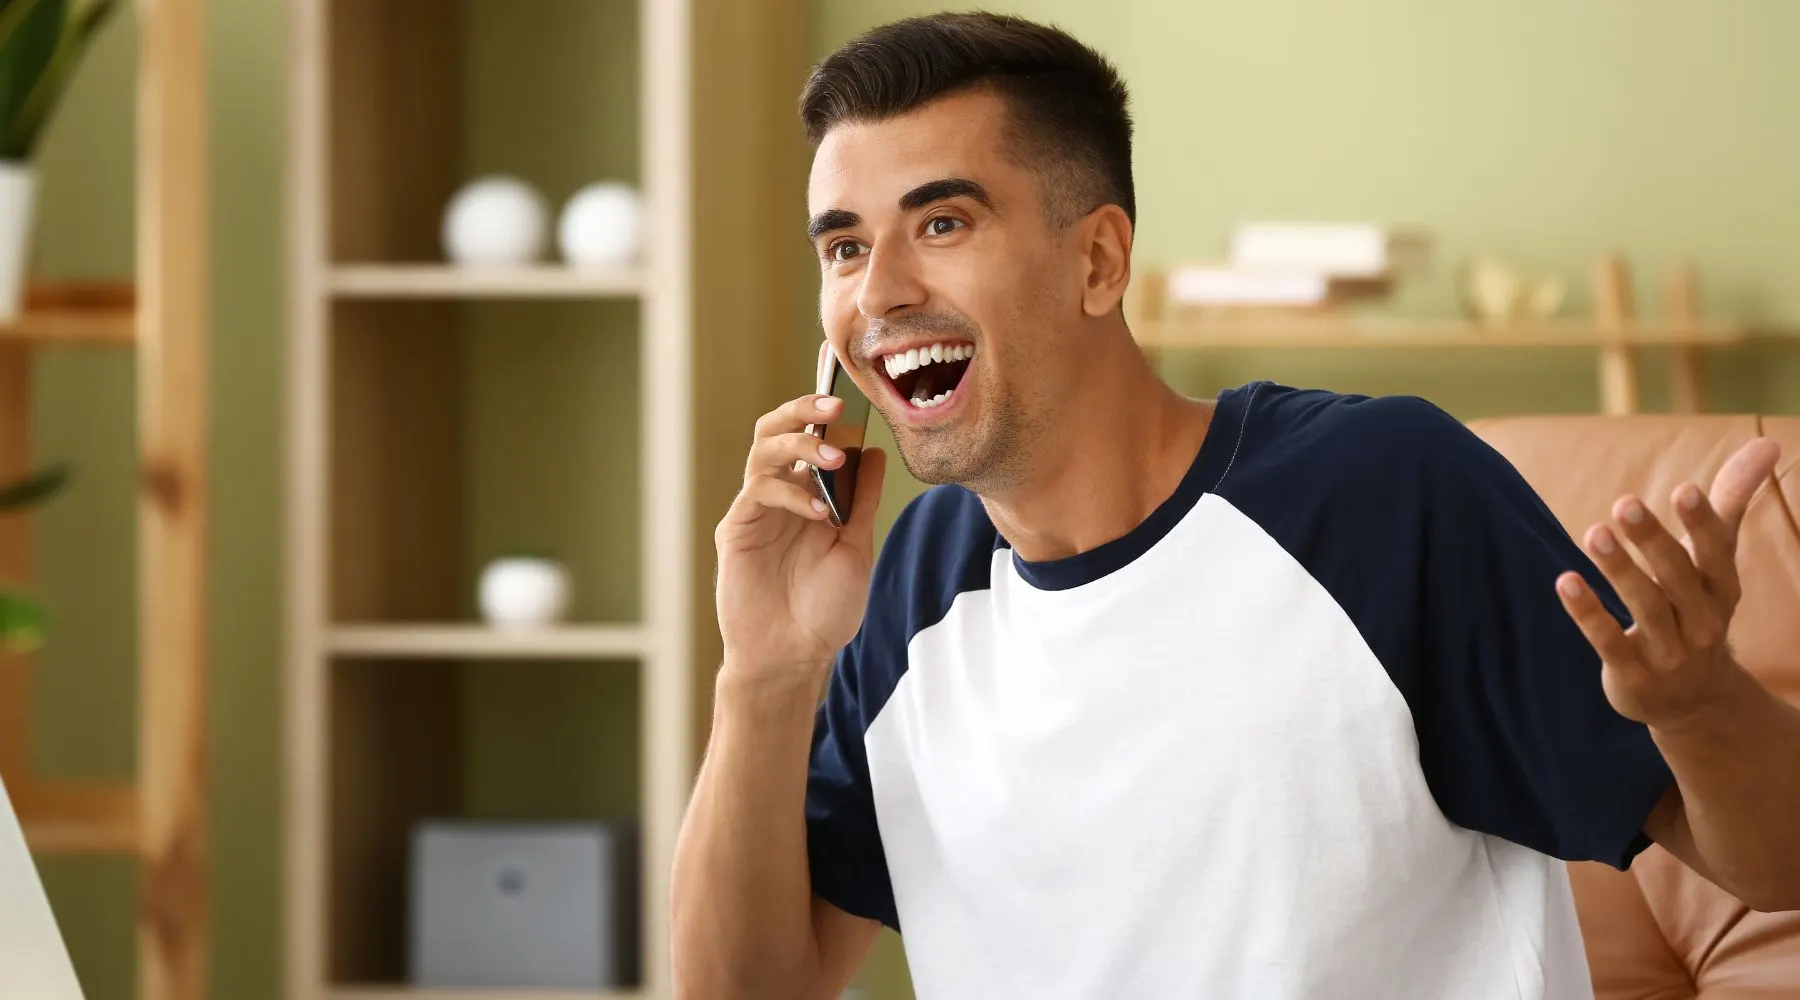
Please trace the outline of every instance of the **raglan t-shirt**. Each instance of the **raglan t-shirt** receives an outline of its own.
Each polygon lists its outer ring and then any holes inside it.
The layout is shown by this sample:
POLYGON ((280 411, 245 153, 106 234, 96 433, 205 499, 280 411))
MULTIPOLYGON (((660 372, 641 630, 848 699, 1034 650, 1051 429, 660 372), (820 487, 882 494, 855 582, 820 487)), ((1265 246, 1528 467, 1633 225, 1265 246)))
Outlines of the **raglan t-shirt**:
POLYGON ((900 930, 916 993, 922 1000, 1128 998, 1560 1000, 1592 993, 1563 860, 1598 860, 1623 869, 1647 844, 1642 824, 1673 778, 1644 727, 1614 712, 1603 694, 1598 658, 1561 606, 1553 582, 1563 570, 1581 570, 1622 624, 1629 618, 1607 583, 1517 472, 1492 448, 1438 408, 1412 397, 1369 398, 1258 382, 1220 394, 1205 441, 1175 492, 1132 532, 1076 556, 1034 563, 1016 555, 969 491, 939 486, 914 499, 897 519, 876 561, 863 628, 838 658, 816 721, 805 807, 813 891, 832 905, 900 930))

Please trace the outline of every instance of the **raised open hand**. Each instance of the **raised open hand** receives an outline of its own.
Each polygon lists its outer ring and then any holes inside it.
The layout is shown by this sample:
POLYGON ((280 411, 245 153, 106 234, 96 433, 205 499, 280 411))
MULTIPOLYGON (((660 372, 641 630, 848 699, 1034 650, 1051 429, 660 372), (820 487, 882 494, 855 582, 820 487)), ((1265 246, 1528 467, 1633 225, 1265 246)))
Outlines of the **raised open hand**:
POLYGON ((1757 437, 1741 448, 1720 468, 1708 494, 1690 482, 1678 487, 1671 500, 1687 533, 1679 542, 1635 495, 1622 496, 1612 507, 1612 523, 1592 525, 1583 538, 1583 546, 1620 595, 1634 623, 1622 630, 1577 572, 1559 575, 1556 586, 1566 609, 1603 660, 1603 684, 1611 705, 1625 716, 1654 727, 1676 724, 1728 689, 1729 674, 1737 669, 1725 640, 1741 594, 1736 558, 1739 528, 1752 496, 1771 475, 1781 450, 1774 440, 1757 437))

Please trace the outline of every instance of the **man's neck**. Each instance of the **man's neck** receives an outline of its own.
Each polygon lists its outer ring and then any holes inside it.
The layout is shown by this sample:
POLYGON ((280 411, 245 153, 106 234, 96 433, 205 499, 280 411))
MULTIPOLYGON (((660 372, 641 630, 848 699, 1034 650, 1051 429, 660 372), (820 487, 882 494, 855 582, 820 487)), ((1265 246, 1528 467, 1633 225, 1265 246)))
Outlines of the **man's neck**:
POLYGON ((1129 533, 1171 496, 1194 461, 1211 420, 1213 404, 1184 398, 1164 383, 1141 357, 1132 343, 1117 348, 1133 352, 1125 363, 1108 362, 1091 369, 1111 376, 1088 381, 1080 398, 1066 409, 1082 417, 1059 422, 1054 448, 1041 448, 1031 477, 1000 495, 982 495, 988 514, 1014 551, 1025 560, 1040 561, 1076 555, 1129 533))

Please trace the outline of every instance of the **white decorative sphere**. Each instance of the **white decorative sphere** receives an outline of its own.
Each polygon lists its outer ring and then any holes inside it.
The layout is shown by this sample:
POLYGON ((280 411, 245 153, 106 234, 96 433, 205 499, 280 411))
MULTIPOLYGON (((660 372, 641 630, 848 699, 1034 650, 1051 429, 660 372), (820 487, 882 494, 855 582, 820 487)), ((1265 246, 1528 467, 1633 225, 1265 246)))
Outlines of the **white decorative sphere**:
POLYGON ((570 595, 570 581, 566 569, 552 559, 519 556, 496 559, 483 570, 479 588, 479 600, 483 615, 490 624, 502 628, 541 627, 559 622, 567 611, 570 595))
POLYGON ((549 207, 534 187, 515 177, 498 175, 478 178, 463 186, 453 197, 444 214, 442 238, 446 255, 455 263, 467 265, 515 265, 533 262, 543 256, 548 232, 549 207))
POLYGON ((635 263, 640 253, 643 223, 641 198, 633 187, 619 182, 599 182, 584 187, 571 197, 562 211, 558 226, 559 249, 565 261, 574 266, 621 266, 635 263))

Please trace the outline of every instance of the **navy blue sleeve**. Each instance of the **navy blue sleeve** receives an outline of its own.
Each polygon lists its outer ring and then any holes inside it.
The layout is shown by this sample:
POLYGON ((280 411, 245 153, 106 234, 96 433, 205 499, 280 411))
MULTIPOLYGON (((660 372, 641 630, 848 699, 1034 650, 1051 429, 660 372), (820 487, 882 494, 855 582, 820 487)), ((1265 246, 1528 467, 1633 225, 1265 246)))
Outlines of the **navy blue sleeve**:
POLYGON ((1418 485, 1417 588, 1421 603, 1413 655, 1388 665, 1414 712, 1425 777, 1450 821, 1525 845, 1563 860, 1598 860, 1623 870, 1648 843, 1643 823, 1673 777, 1646 727, 1617 713, 1604 695, 1599 657, 1561 605, 1553 581, 1566 570, 1580 571, 1623 627, 1630 617, 1610 585, 1527 482, 1500 453, 1458 422, 1427 404, 1413 402, 1401 414, 1420 444, 1398 481, 1418 485))
POLYGON ((814 894, 845 911, 898 928, 896 908, 877 823, 863 735, 874 716, 864 688, 864 673, 880 675, 894 672, 891 664, 883 670, 882 651, 868 641, 871 623, 866 622, 864 630, 840 653, 816 716, 805 802, 809 863, 814 894))

